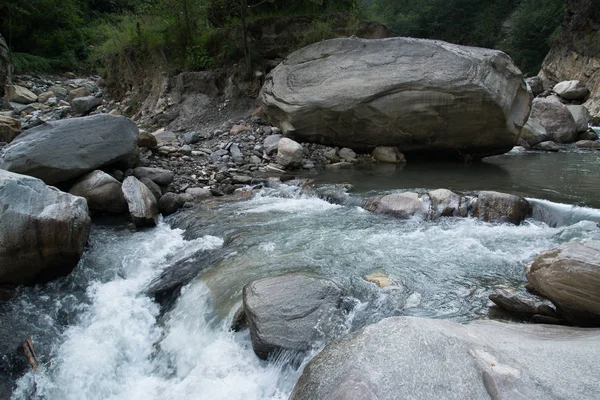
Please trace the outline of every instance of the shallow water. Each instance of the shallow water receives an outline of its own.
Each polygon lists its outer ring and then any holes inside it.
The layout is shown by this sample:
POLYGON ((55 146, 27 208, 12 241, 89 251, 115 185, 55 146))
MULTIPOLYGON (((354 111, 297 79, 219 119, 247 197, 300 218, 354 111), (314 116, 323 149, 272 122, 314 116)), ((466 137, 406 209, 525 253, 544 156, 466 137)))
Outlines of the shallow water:
MULTIPOLYGON (((392 315, 416 315, 464 322, 488 317, 488 296, 496 287, 523 291, 525 265, 542 251, 564 242, 600 238, 600 202, 595 196, 600 183, 600 158, 594 153, 511 155, 493 158, 483 165, 408 165, 403 170, 369 169, 330 171, 310 177, 321 183, 351 182, 350 196, 363 197, 395 190, 449 188, 460 191, 499 190, 534 198, 535 218, 519 226, 486 223, 473 219, 447 218, 437 222, 400 221, 366 212, 355 205, 334 205, 289 185, 257 190, 249 201, 206 206, 177 214, 155 229, 131 233, 123 223, 94 225, 88 251, 73 274, 43 287, 25 288, 13 300, 0 304, 0 334, 9 350, 31 336, 43 366, 37 373, 29 372, 18 381, 12 399, 168 399, 195 398, 218 399, 287 399, 301 370, 280 359, 271 362, 259 361, 254 355, 247 330, 235 334, 229 329, 233 315, 240 304, 243 285, 255 279, 276 274, 299 271, 329 277, 343 286, 352 309, 339 335, 392 315), (169 312, 163 316, 159 306, 143 292, 149 283, 166 268, 201 251, 209 251, 229 246, 230 250, 182 290, 182 294, 169 312), (384 290, 362 279, 369 272, 385 272, 392 280, 393 286, 384 290)), ((0 369, 0 379, 10 380, 0 369)))

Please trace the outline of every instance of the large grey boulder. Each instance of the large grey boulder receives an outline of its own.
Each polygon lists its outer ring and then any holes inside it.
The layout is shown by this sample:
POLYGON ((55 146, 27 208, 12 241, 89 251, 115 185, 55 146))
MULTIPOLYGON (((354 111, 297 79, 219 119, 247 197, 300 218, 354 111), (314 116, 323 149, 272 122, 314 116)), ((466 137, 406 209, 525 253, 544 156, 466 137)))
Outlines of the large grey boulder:
POLYGON ((67 194, 47 185, 39 179, 0 170, 0 284, 16 285, 42 283, 70 273, 77 264, 83 252, 88 236, 91 224, 85 199, 67 194))
POLYGON ((548 137, 553 141, 557 143, 571 143, 575 141, 577 131, 575 121, 568 108, 553 96, 545 98, 538 98, 534 99, 530 118, 533 118, 540 122, 542 126, 546 129, 548 137))
POLYGON ((582 105, 566 105, 569 111, 573 117, 576 125, 576 133, 586 132, 588 129, 588 124, 591 118, 590 114, 586 107, 582 105))
POLYGON ((144 167, 138 167, 134 169, 134 176, 139 179, 147 178, 154 182, 158 185, 163 186, 167 186, 173 182, 175 174, 173 171, 165 169, 160 168, 144 167))
POLYGON ((506 222, 518 225, 524 220, 531 215, 532 207, 528 201, 520 197, 504 193, 492 191, 483 191, 478 194, 476 216, 480 219, 487 222, 506 222))
POLYGON ((135 225, 140 227, 149 226, 155 226, 157 222, 158 212, 158 202, 150 190, 146 186, 133 176, 130 176, 125 179, 122 185, 123 194, 127 203, 130 215, 135 225))
POLYGON ((507 152, 515 145, 529 114, 531 99, 521 73, 508 56, 500 51, 460 46, 438 41, 398 37, 389 39, 369 40, 346 38, 328 40, 308 46, 290 55, 268 75, 259 97, 263 109, 273 123, 283 130, 285 134, 301 142, 313 142, 349 148, 373 148, 377 146, 395 146, 403 153, 418 152, 441 153, 457 157, 478 158, 507 152))
POLYGON ((122 185, 118 180, 100 170, 96 170, 84 176, 70 189, 69 193, 76 196, 84 197, 87 201, 88 207, 92 213, 116 213, 118 214, 126 212, 128 209, 122 190, 122 185))
POLYGON ((331 337, 343 322, 341 306, 343 292, 339 286, 331 281, 299 274, 291 274, 281 276, 265 278, 251 283, 245 286, 243 292, 243 302, 247 320, 250 328, 250 332, 253 348, 258 357, 265 359, 270 355, 282 350, 297 352, 307 351, 321 340, 331 337))
POLYGON ((68 119, 46 122, 21 134, 0 152, 0 168, 15 172, 40 178, 50 185, 76 178, 101 167, 121 162, 129 162, 137 150, 138 130, 134 122, 125 117, 102 114, 88 117, 68 119))
POLYGON ((87 96, 83 97, 79 97, 72 100, 71 104, 75 113, 80 114, 87 114, 98 107, 98 106, 102 104, 102 98, 93 96, 87 96))
POLYGON ((4 90, 5 86, 8 82, 8 80, 11 70, 11 66, 10 53, 6 42, 0 33, 0 96, 4 96, 4 90))
POLYGON ((424 400, 505 399, 597 399, 600 392, 597 358, 600 351, 600 331, 586 329, 544 325, 510 324, 491 321, 480 321, 464 325, 446 321, 411 317, 397 317, 386 319, 330 344, 306 366, 291 395, 290 400, 317 400, 328 399, 379 400, 414 399, 424 400))
POLYGON ((572 323, 584 326, 600 326, 600 241, 589 241, 581 243, 567 243, 539 255, 532 264, 527 267, 526 272, 527 278, 537 291, 550 299, 567 320, 572 323))
POLYGON ((525 147, 528 148, 534 147, 540 143, 548 140, 548 135, 546 130, 539 120, 534 117, 530 117, 521 132, 521 136, 518 142, 525 147))
POLYGON ((568 100, 579 100, 585 98, 589 93, 589 91, 585 85, 581 81, 577 80, 573 80, 569 81, 564 81, 560 82, 553 87, 553 91, 561 97, 568 100))

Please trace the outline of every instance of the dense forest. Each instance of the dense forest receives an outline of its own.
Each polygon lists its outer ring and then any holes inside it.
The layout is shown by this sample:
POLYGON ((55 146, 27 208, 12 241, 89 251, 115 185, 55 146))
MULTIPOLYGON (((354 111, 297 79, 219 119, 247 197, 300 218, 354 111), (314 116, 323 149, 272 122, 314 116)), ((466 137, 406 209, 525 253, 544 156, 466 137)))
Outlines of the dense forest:
MULTIPOLYGON (((460 44, 497 48, 509 53, 526 74, 536 74, 564 15, 565 0, 269 0, 4 0, 0 5, 0 31, 12 49, 15 72, 45 72, 65 70, 101 70, 107 59, 127 51, 134 51, 149 63, 162 63, 168 68, 198 70, 229 65, 243 61, 249 66, 260 62, 253 51, 253 42, 246 37, 247 24, 258 19, 269 16, 313 15, 343 12, 356 19, 372 19, 386 24, 394 35, 440 39, 460 44)), ((331 28, 320 22, 298 44, 305 44, 333 36, 331 28)))

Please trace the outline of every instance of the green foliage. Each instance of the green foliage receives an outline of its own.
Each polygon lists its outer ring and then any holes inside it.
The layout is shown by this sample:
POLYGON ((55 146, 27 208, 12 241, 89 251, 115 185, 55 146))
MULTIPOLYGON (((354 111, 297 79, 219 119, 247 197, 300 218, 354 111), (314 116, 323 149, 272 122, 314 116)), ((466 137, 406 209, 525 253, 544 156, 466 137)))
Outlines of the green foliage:
POLYGON ((52 72, 56 68, 52 65, 56 62, 53 60, 49 60, 45 58, 29 54, 23 53, 12 53, 11 56, 13 65, 14 73, 18 74, 31 73, 48 73, 52 72))
POLYGON ((557 34, 564 15, 565 0, 523 0, 513 15, 510 29, 506 38, 501 44, 501 48, 512 56, 516 63, 520 66, 524 73, 535 74, 539 71, 544 58, 549 51, 552 39, 557 34))
POLYGON ((333 35, 333 31, 331 26, 328 22, 324 21, 316 20, 312 25, 310 30, 302 37, 299 47, 303 47, 307 45, 331 38, 333 35))

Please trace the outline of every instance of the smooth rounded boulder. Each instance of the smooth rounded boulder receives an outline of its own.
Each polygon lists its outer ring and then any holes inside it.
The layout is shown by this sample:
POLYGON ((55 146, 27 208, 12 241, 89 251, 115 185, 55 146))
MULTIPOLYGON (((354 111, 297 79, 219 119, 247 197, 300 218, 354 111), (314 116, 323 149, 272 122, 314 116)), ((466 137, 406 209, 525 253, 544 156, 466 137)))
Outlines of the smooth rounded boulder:
POLYGON ((600 392, 597 359, 600 349, 600 331, 558 326, 502 323, 493 321, 479 321, 464 325, 442 320, 410 317, 395 317, 380 321, 329 345, 306 366, 291 395, 290 400, 317 400, 328 399, 379 400, 414 399, 424 400, 505 399, 595 399, 600 392))
POLYGON ((158 185, 163 186, 168 186, 171 182, 172 184, 175 174, 173 171, 165 169, 160 168, 142 167, 138 167, 133 170, 134 176, 139 179, 145 178, 149 179, 158 185))
POLYGON ((540 254, 526 270, 527 279, 533 285, 536 290, 551 300, 556 306, 558 311, 571 323, 583 326, 600 326, 600 241, 588 241, 581 243, 565 243, 556 248, 540 254))
POLYGON ((493 222, 510 223, 518 225, 531 215, 532 207, 528 201, 520 197, 509 194, 492 191, 481 191, 478 196, 477 201, 477 210, 475 214, 479 219, 488 222, 493 222))
POLYGON ((438 41, 400 37, 376 40, 365 40, 353 37, 327 40, 303 48, 290 55, 269 74, 259 96, 262 108, 273 123, 288 136, 300 142, 311 142, 355 149, 371 149, 378 146, 398 147, 402 153, 435 153, 458 158, 476 159, 510 151, 515 144, 530 112, 531 97, 521 73, 508 56, 500 51, 460 46, 438 41))
POLYGON ((119 214, 127 211, 128 207, 122 192, 122 185, 118 180, 102 171, 96 170, 86 175, 73 185, 69 191, 70 194, 86 198, 89 209, 92 213, 112 213, 119 214))
POLYGON ((243 302, 247 320, 249 325, 252 344, 254 351, 259 358, 266 359, 271 355, 283 350, 295 352, 302 352, 306 351, 323 340, 334 335, 336 330, 343 322, 343 314, 341 307, 343 291, 338 285, 331 281, 301 274, 290 274, 280 276, 261 279, 246 285, 243 290, 243 302))
POLYGON ((91 223, 85 199, 62 192, 55 188, 47 186, 43 181, 31 177, 0 170, 0 285, 26 285, 46 282, 71 272, 79 262, 88 238, 91 223))
POLYGON ((581 81, 577 80, 573 80, 569 81, 564 81, 560 82, 553 87, 553 91, 561 97, 568 100, 580 100, 586 97, 589 93, 589 91, 585 85, 581 81))
POLYGON ((88 117, 50 121, 22 133, 10 144, 0 151, 0 168, 14 172, 39 178, 48 184, 55 184, 79 177, 93 170, 118 163, 129 163, 137 150, 138 128, 134 122, 124 117, 102 114, 88 117))
POLYGON ((278 142, 278 149, 276 159, 277 163, 285 167, 298 167, 301 165, 303 157, 303 147, 298 143, 288 138, 281 138, 278 142))
POLYGON ((400 193, 374 197, 366 200, 363 204, 363 208, 374 213, 389 215, 399 219, 408 219, 414 217, 424 219, 429 216, 430 206, 430 201, 428 196, 424 196, 413 192, 400 193))
POLYGON ((134 223, 137 227, 151 226, 155 226, 157 222, 158 212, 158 203, 151 191, 146 186, 133 176, 130 176, 125 179, 122 185, 122 191, 128 206, 129 212, 134 223))
POLYGON ((530 118, 539 121, 546 131, 549 139, 557 143, 572 143, 576 140, 577 129, 575 121, 569 109, 554 96, 544 98, 538 98, 534 99, 530 118))

